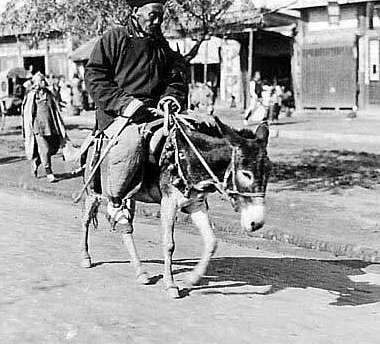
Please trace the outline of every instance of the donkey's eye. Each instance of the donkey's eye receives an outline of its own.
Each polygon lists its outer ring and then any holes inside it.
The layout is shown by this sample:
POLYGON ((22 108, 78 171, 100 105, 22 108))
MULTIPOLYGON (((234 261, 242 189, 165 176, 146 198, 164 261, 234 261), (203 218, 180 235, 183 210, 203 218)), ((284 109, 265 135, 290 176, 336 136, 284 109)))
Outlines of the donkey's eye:
POLYGON ((245 170, 241 171, 238 171, 236 175, 238 183, 242 186, 246 187, 250 187, 253 184, 254 180, 254 176, 252 172, 245 170))
POLYGON ((243 177, 248 179, 251 180, 254 178, 253 173, 248 171, 242 171, 241 173, 243 177))

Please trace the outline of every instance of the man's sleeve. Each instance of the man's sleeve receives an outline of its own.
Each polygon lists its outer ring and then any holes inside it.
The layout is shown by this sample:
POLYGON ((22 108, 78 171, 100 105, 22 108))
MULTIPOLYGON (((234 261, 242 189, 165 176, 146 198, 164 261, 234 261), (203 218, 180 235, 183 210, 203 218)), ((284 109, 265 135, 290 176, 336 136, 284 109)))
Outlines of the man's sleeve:
POLYGON ((182 110, 187 107, 188 87, 186 75, 187 75, 186 61, 180 53, 175 52, 169 48, 169 54, 168 65, 170 66, 168 72, 169 73, 168 78, 169 81, 164 93, 161 98, 167 96, 171 96, 177 99, 181 106, 182 110))
POLYGON ((136 110, 142 105, 141 101, 125 93, 123 89, 119 88, 117 84, 114 80, 114 76, 115 60, 123 38, 116 30, 112 30, 103 35, 103 37, 98 40, 93 49, 88 62, 85 68, 85 84, 88 91, 96 106, 111 115, 115 116, 122 115, 122 111, 125 112, 127 108, 133 113, 133 109, 136 110))

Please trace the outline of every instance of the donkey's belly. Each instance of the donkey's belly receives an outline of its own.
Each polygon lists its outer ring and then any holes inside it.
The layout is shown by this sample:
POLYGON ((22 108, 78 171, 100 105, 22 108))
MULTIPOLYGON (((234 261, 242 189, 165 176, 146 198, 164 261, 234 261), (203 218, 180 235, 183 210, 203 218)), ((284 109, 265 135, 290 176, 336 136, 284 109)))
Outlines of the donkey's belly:
POLYGON ((147 188, 146 190, 145 185, 143 185, 141 189, 138 191, 136 195, 132 197, 134 200, 139 201, 145 203, 155 203, 159 204, 161 201, 161 193, 159 188, 158 185, 151 185, 148 190, 147 188))

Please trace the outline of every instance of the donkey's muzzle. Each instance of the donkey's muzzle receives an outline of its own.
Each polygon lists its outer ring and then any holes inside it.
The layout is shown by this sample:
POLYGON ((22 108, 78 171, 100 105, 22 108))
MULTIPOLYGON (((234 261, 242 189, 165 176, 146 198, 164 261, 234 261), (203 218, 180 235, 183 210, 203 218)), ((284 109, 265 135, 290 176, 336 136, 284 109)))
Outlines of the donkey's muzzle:
POLYGON ((251 221, 251 231, 253 231, 253 232, 262 228, 264 224, 264 222, 257 223, 253 221, 252 223, 251 221))
POLYGON ((251 233, 258 230, 263 227, 265 220, 265 207, 263 199, 255 199, 253 203, 244 204, 241 208, 241 227, 244 232, 251 233))

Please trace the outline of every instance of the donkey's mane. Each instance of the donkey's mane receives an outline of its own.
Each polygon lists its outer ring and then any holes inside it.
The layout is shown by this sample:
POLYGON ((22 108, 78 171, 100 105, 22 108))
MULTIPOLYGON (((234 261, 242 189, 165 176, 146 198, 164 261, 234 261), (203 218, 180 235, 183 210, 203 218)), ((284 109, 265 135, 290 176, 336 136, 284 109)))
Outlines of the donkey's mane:
POLYGON ((227 127, 237 135, 242 138, 247 139, 256 139, 256 136, 254 132, 248 129, 242 128, 244 129, 236 129, 225 124, 219 118, 215 117, 207 116, 209 117, 192 115, 192 119, 191 122, 195 129, 198 134, 202 134, 208 136, 210 140, 210 138, 216 138, 223 139, 224 136, 221 131, 219 123, 227 127))
MULTIPOLYGON (((222 179, 227 168, 231 160, 232 146, 228 136, 222 132, 222 127, 226 128, 227 126, 217 118, 209 117, 197 118, 191 119, 187 118, 193 127, 193 130, 186 130, 187 134, 194 145, 210 167, 218 177, 222 179)), ((194 180, 203 180, 209 178, 209 176, 204 169, 193 151, 185 141, 181 139, 182 142, 181 147, 186 153, 187 160, 189 168, 189 176, 191 175, 194 180)), ((252 131, 245 129, 239 131, 228 126, 228 128, 243 140, 248 139, 255 139, 256 137, 252 131)))
POLYGON ((238 130, 234 129, 237 134, 241 137, 247 139, 255 139, 257 138, 254 132, 248 129, 243 128, 243 129, 238 130))

